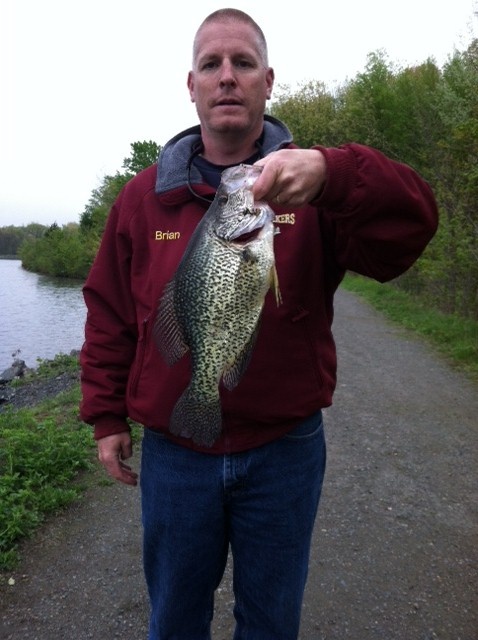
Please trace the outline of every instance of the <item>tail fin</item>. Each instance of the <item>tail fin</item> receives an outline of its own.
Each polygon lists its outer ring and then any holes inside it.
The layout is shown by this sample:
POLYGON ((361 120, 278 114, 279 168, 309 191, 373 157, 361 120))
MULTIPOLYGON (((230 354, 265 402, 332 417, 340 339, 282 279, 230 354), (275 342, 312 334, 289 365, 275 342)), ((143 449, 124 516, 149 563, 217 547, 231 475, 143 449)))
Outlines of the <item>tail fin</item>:
POLYGON ((202 399, 193 393, 189 385, 178 400, 173 410, 170 421, 169 430, 175 435, 187 438, 191 438, 195 444, 209 447, 213 445, 220 435, 222 428, 222 421, 220 400, 219 395, 202 399))

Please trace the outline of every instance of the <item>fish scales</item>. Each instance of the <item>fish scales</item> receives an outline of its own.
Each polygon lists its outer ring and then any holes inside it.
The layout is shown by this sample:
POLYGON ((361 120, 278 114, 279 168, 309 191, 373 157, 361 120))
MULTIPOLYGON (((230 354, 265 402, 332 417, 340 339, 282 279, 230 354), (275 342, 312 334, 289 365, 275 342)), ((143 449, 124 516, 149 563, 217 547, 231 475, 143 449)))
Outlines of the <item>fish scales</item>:
POLYGON ((191 381, 174 407, 169 426, 172 433, 193 439, 197 444, 211 446, 221 434, 222 422, 219 387, 221 380, 226 388, 233 389, 239 382, 250 360, 258 330, 266 293, 276 282, 273 243, 273 211, 264 203, 254 203, 251 188, 260 171, 258 167, 239 165, 224 171, 215 199, 196 229, 172 280, 167 286, 160 302, 155 328, 155 335, 158 346, 166 361, 171 365, 189 351, 191 358, 191 381))

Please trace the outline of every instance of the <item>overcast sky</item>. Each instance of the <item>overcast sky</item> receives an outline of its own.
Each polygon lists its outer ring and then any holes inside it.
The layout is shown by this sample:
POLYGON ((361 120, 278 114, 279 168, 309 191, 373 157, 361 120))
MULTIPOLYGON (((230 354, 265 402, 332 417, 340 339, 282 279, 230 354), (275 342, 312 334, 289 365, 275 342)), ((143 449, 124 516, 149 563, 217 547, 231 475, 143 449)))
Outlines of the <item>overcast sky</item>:
POLYGON ((292 86, 314 79, 330 84, 341 83, 364 69, 368 53, 383 48, 391 61, 405 66, 422 63, 430 56, 441 66, 455 49, 464 50, 478 33, 477 22, 478 0, 403 0, 394 3, 381 0, 338 0, 315 3, 305 0, 279 3, 253 2, 174 1, 167 3, 154 0, 0 0, 0 226, 39 222, 44 224, 77 222, 92 190, 98 186, 105 174, 114 174, 130 151, 130 143, 149 139, 163 145, 178 132, 198 122, 185 82, 191 61, 191 43, 198 25, 209 12, 228 5, 247 11, 261 26, 268 40, 270 63, 276 74, 276 83, 292 86))

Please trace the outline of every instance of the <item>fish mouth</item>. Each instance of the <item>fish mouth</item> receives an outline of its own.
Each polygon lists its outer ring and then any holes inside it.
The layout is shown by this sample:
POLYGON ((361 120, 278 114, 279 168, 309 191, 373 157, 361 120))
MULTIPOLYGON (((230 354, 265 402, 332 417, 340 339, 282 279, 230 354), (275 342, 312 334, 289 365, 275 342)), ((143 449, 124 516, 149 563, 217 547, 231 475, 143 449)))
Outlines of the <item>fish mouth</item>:
POLYGON ((220 215, 217 222, 214 226, 214 234, 224 242, 240 245, 244 245, 257 239, 272 220, 274 214, 268 205, 263 202, 255 202, 252 192, 252 187, 255 181, 262 171, 262 167, 241 164, 224 170, 220 187, 220 199, 225 199, 226 203, 221 203, 225 209, 220 210, 220 215))
POLYGON ((242 224, 230 232, 228 239, 231 242, 235 244, 245 244, 257 238, 265 227, 270 218, 270 217, 267 211, 261 208, 258 208, 248 212, 250 217, 246 224, 242 224))
POLYGON ((234 244, 240 245, 244 245, 256 239, 264 227, 260 226, 261 227, 257 227, 250 231, 246 231, 237 236, 231 238, 234 244))

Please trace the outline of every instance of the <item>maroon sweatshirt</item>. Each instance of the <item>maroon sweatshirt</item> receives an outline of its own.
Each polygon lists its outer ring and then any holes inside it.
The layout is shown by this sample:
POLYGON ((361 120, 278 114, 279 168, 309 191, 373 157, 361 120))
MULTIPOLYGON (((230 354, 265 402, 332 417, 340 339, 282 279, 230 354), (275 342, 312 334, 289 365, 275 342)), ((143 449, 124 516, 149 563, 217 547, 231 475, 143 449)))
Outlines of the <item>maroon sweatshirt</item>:
MULTIPOLYGON (((437 227, 437 207, 429 186, 408 166, 392 161, 376 150, 356 144, 335 148, 316 147, 326 155, 328 172, 326 184, 318 200, 303 208, 275 207, 275 224, 281 232, 273 239, 282 303, 278 307, 272 292, 267 295, 258 337, 249 366, 237 387, 230 391, 220 387, 224 432, 212 448, 200 448, 189 439, 173 437, 168 432, 169 418, 175 403, 190 380, 190 362, 188 354, 170 368, 163 360, 152 338, 152 328, 163 288, 173 276, 192 233, 208 206, 194 196, 187 186, 187 156, 200 131, 194 127, 173 139, 164 149, 158 163, 137 175, 123 189, 110 213, 100 248, 83 290, 88 310, 82 354, 82 420, 94 425, 96 439, 128 430, 127 417, 149 428, 160 430, 182 445, 211 453, 237 452, 261 445, 284 435, 306 417, 331 404, 336 381, 336 352, 332 331, 334 293, 347 269, 383 282, 397 277, 413 264, 432 237, 437 227)), ((285 127, 269 118, 266 122, 265 152, 292 145, 283 134, 285 127)), ((194 191, 204 194, 215 193, 193 173, 194 191)))

